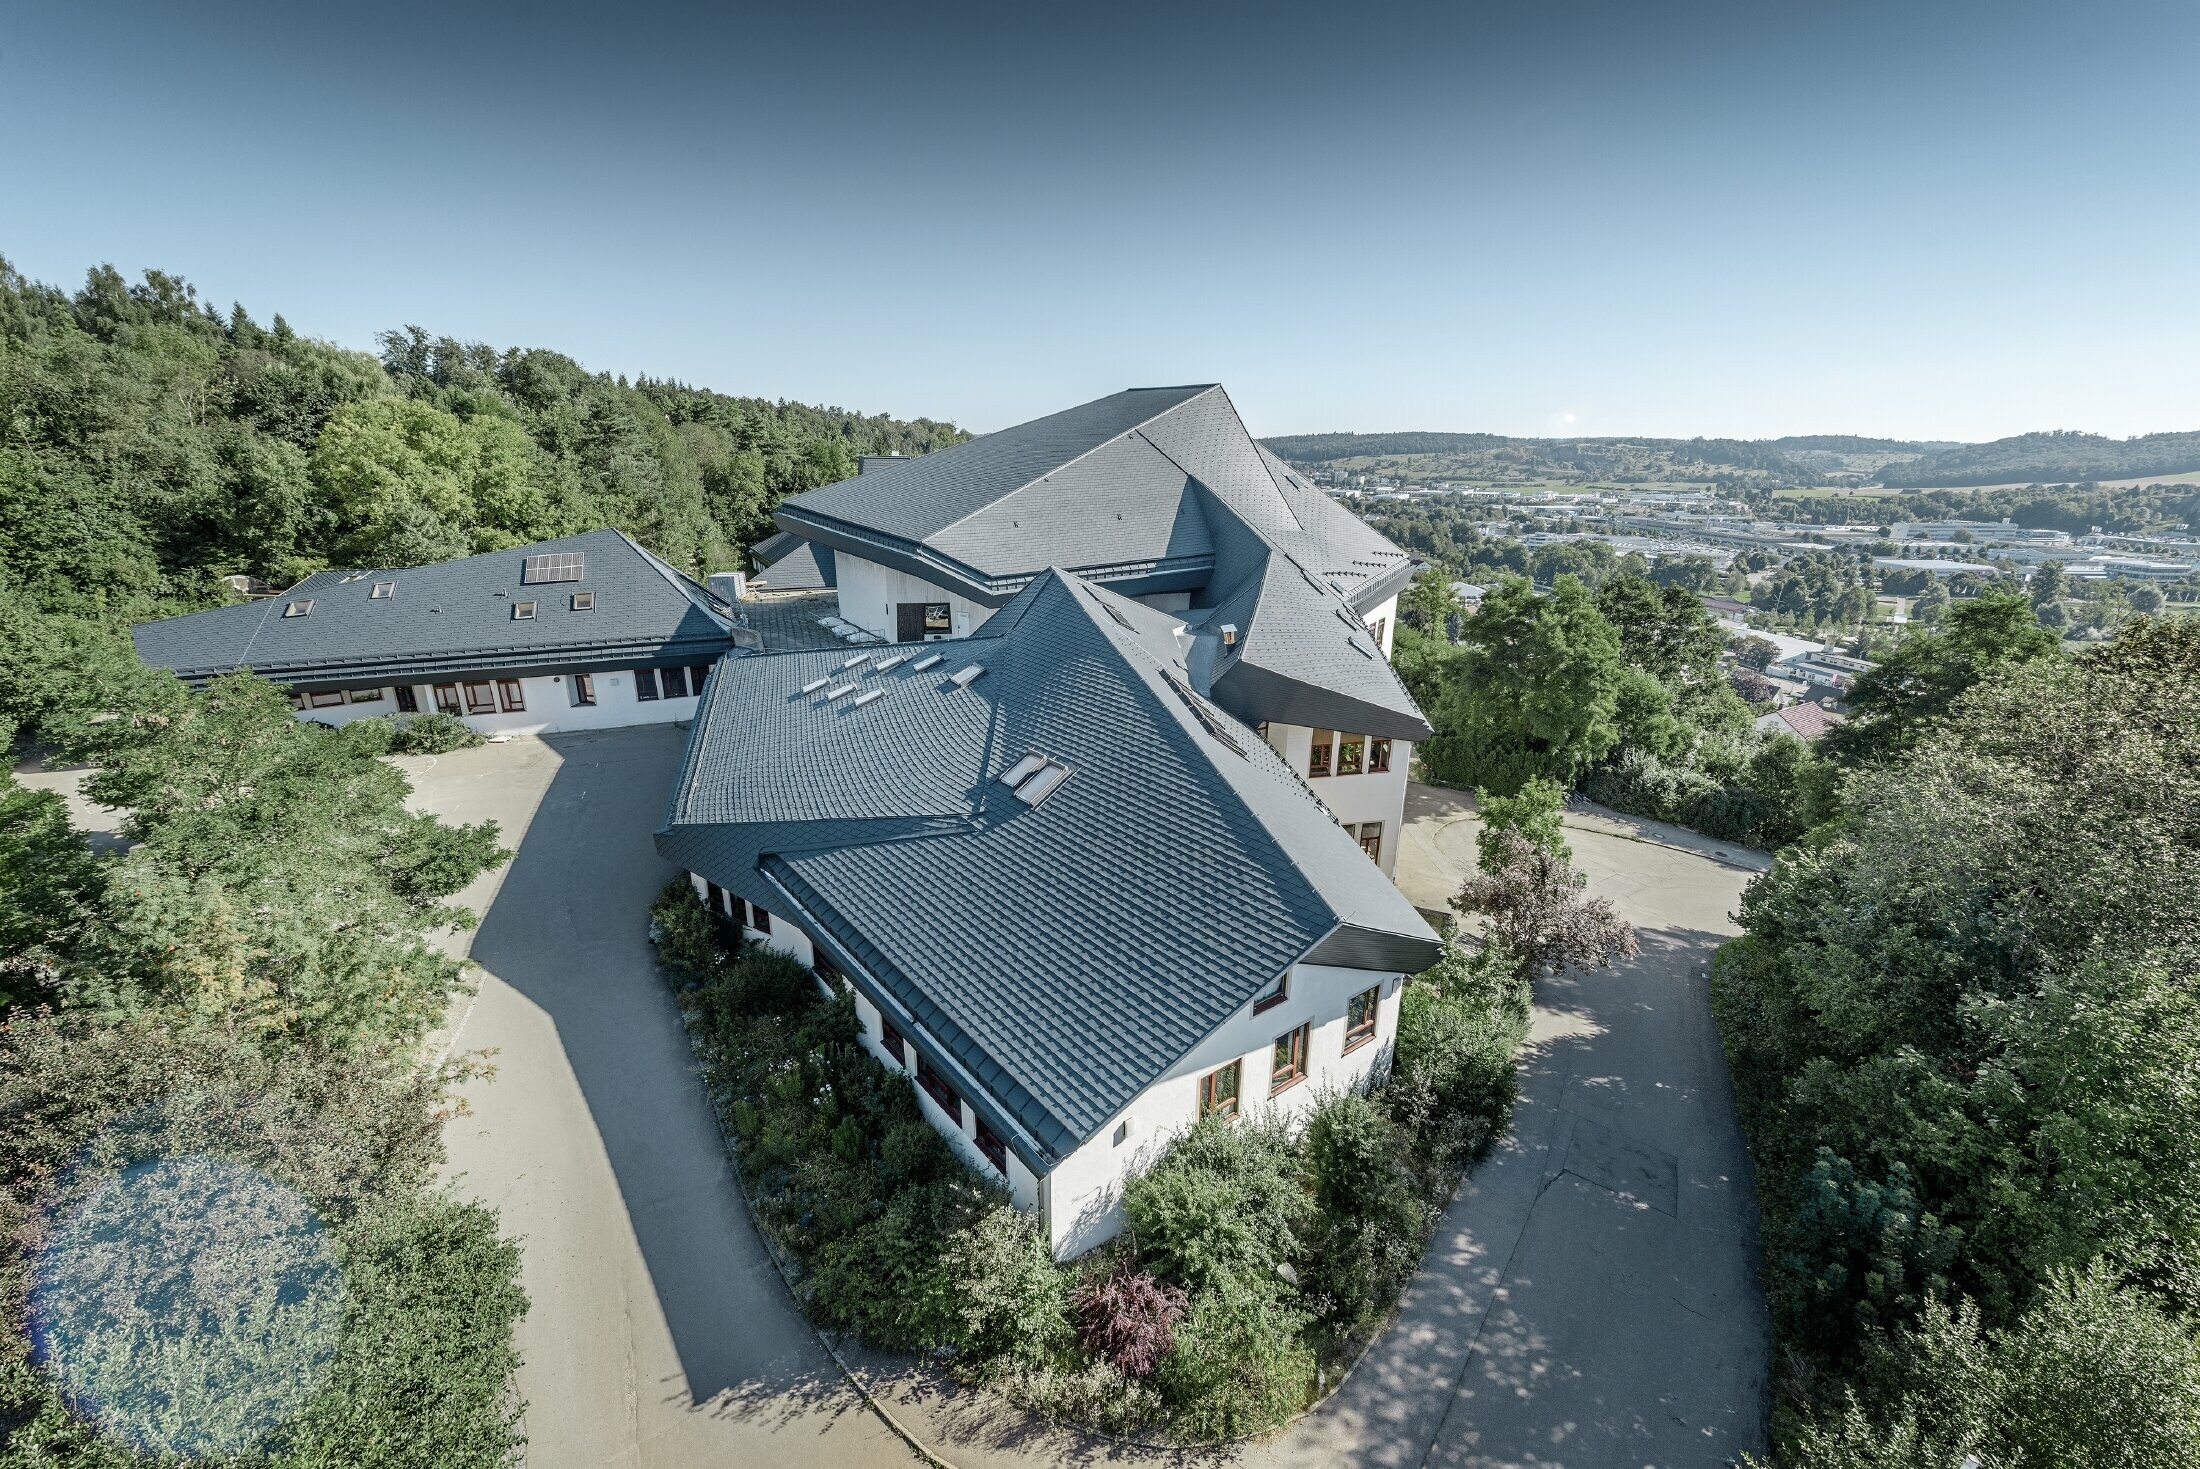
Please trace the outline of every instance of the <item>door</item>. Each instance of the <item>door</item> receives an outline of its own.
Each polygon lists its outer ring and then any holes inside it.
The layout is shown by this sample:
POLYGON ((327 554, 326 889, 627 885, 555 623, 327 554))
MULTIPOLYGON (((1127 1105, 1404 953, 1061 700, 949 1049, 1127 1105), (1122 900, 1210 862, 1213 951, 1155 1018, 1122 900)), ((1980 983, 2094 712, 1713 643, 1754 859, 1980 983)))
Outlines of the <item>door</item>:
POLYGON ((896 642, 924 641, 927 603, 897 603, 896 642))

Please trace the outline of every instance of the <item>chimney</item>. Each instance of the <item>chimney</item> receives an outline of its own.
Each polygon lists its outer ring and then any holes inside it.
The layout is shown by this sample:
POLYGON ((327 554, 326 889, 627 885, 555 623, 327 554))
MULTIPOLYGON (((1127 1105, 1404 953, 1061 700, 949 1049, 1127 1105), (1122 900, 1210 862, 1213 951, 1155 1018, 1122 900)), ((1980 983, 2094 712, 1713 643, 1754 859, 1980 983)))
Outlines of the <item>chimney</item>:
POLYGON ((1221 641, 1225 647, 1234 647, 1238 641, 1239 635, 1239 627, 1233 623, 1225 623, 1220 626, 1221 641))
POLYGON ((909 456, 895 452, 884 455, 861 455, 858 460, 858 475, 892 467, 898 463, 907 462, 909 456))

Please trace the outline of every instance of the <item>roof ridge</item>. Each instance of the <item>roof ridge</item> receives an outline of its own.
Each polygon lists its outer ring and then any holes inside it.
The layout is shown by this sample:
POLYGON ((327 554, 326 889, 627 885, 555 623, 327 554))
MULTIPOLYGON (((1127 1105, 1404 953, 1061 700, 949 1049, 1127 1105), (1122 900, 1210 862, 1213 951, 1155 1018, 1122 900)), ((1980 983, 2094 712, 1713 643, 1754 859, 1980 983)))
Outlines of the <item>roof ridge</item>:
MULTIPOLYGON (((1202 385, 1186 384, 1179 387, 1201 386, 1201 390, 1139 420, 1119 434, 1114 434, 1066 460, 1062 461, 1035 477, 1019 484, 1010 490, 931 532, 925 539, 940 536, 990 511, 1054 474, 1077 464, 1118 440, 1135 436, 1144 437, 1142 430, 1148 425, 1205 396, 1209 392, 1222 390, 1221 383, 1202 385)), ((1129 388, 1117 395, 1150 391, 1175 391, 1177 388, 1129 388)), ((1184 467, 1164 452, 1164 456, 1180 470, 1184 467)))

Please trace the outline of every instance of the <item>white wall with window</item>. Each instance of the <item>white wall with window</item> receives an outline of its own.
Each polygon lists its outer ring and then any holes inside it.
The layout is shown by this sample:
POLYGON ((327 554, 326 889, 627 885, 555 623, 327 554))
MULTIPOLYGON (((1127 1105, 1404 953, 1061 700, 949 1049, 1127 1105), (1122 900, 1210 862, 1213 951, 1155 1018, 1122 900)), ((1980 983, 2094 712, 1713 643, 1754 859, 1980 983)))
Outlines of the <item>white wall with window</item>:
POLYGON ((1321 1097, 1364 1084, 1377 1070, 1386 1071, 1395 1039, 1402 978, 1398 974, 1300 963, 1288 973, 1280 995, 1273 992, 1248 1004, 1180 1060, 1092 1139, 1058 1164, 1043 1182, 1047 1227, 1058 1258, 1085 1253, 1122 1227, 1120 1192, 1124 1179, 1157 1156, 1167 1143, 1227 1096, 1224 1116, 1242 1117, 1277 1113, 1302 1118, 1321 1097))
POLYGON ((977 631, 995 610, 913 575, 872 562, 844 551, 836 551, 835 562, 840 617, 890 641, 917 640, 933 636, 962 637, 977 631), (902 607, 945 609, 943 615, 935 614, 926 626, 907 637, 902 607))
POLYGON ((1302 726, 1271 723, 1263 727, 1266 739, 1388 876, 1395 873, 1399 834, 1403 823, 1406 780, 1412 746, 1410 742, 1361 735, 1349 731, 1312 729, 1302 726))
POLYGON ((335 725, 375 716, 443 711, 454 713, 482 733, 536 734, 625 727, 693 718, 710 663, 667 669, 628 669, 517 677, 494 674, 443 678, 431 683, 344 691, 295 689, 290 696, 301 718, 335 725))

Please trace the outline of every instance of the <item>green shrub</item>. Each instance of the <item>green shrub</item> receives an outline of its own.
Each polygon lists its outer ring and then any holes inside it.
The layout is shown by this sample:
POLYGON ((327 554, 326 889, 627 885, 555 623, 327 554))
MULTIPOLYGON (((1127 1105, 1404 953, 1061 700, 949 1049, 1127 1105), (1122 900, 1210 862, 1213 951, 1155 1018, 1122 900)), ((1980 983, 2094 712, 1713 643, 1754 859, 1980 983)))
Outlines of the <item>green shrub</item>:
POLYGON ((1255 1433, 1280 1425, 1312 1400, 1316 1375, 1316 1356, 1301 1335, 1308 1317, 1286 1302, 1285 1287, 1274 1279, 1230 1278, 1218 1288, 1194 1294, 1186 1314, 1175 1328, 1173 1348, 1153 1377, 1176 1431, 1189 1438, 1210 1439, 1255 1433))
POLYGON ((1297 1232, 1312 1210, 1299 1180, 1291 1142, 1282 1122, 1255 1119, 1231 1122, 1209 1117, 1178 1139, 1153 1166, 1127 1182, 1122 1199, 1139 1258, 1161 1277, 1196 1294, 1210 1293, 1234 1282, 1268 1280, 1297 1250, 1297 1232))
POLYGON ((1508 1002, 1493 1003, 1475 991, 1487 988, 1476 979, 1473 988, 1450 993, 1422 981, 1409 982, 1402 994, 1391 1080, 1383 1099, 1393 1118, 1421 1141, 1426 1152, 1473 1156, 1492 1143, 1506 1125, 1518 1088, 1513 1052, 1525 1028, 1525 1013, 1508 1002))
POLYGON ((1317 1211, 1305 1279, 1306 1292, 1329 1322, 1347 1327, 1384 1310, 1413 1272, 1421 1251, 1425 1217, 1402 1157, 1406 1148, 1388 1114, 1363 1094, 1347 1093, 1322 1100, 1308 1121, 1304 1144, 1317 1211))
POLYGON ((1051 1360, 1068 1342, 1070 1331, 1068 1308, 1069 1273, 1056 1263, 1034 1215, 997 1203, 950 1240, 947 1262, 962 1319, 962 1340, 967 1350, 985 1358, 1002 1358, 1034 1365, 1051 1360))
POLYGON ((658 937, 658 951, 661 961, 683 980, 696 981, 705 978, 717 968, 729 935, 722 930, 726 921, 712 911, 695 892, 689 880, 684 876, 673 879, 652 907, 651 914, 658 937))
MULTIPOLYGON (((394 717, 387 722, 391 734, 388 749, 390 753, 436 755, 485 744, 485 737, 456 715, 438 710, 432 713, 394 717)), ((368 721, 379 725, 384 721, 368 721)))

